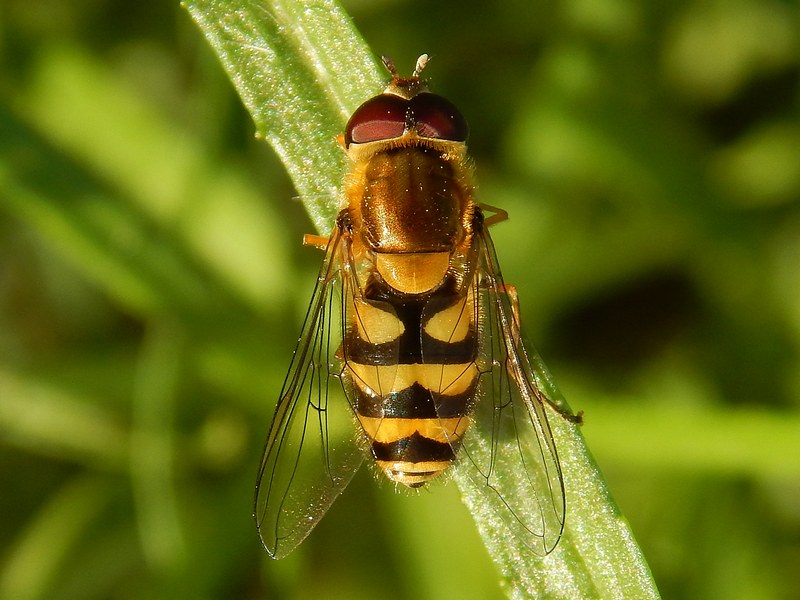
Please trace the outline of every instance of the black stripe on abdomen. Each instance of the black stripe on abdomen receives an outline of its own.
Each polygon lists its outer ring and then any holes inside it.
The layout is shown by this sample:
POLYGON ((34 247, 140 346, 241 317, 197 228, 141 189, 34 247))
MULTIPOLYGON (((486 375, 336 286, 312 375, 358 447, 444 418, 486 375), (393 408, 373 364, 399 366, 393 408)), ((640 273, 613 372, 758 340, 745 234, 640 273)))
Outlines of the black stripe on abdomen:
POLYGON ((416 432, 410 436, 394 441, 385 443, 373 441, 372 446, 373 453, 376 460, 391 462, 408 462, 412 463, 434 461, 453 461, 455 457, 455 451, 451 443, 439 442, 423 436, 416 432))
POLYGON ((374 366, 423 363, 430 364, 458 364, 473 361, 477 358, 477 347, 474 330, 464 339, 458 342, 447 342, 434 339, 424 333, 408 331, 408 323, 406 331, 395 341, 378 344, 372 344, 360 338, 354 329, 348 331, 346 342, 346 359, 362 364, 374 366))
POLYGON ((417 382, 405 389, 391 392, 385 397, 378 396, 366 393, 356 386, 354 392, 356 412, 362 416, 379 418, 383 417, 392 418, 447 418, 463 416, 471 411, 477 385, 477 376, 467 390, 459 394, 451 395, 437 393, 425 388, 417 382))

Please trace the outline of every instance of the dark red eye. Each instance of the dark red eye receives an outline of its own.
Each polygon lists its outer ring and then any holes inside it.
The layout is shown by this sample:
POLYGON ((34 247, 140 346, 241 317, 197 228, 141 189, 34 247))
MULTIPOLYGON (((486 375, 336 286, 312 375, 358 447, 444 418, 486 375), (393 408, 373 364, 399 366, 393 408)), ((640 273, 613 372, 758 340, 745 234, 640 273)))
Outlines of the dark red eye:
POLYGON ((410 102, 412 116, 416 126, 416 131, 421 137, 447 140, 452 141, 466 141, 468 133, 468 127, 464 118, 456 107, 451 102, 440 96, 430 93, 421 93, 412 98, 410 102))
POLYGON ((363 143, 400 137, 404 132, 408 107, 408 101, 398 96, 390 94, 382 94, 371 99, 362 104, 354 113, 348 122, 345 132, 345 146, 348 147, 352 143, 363 143))

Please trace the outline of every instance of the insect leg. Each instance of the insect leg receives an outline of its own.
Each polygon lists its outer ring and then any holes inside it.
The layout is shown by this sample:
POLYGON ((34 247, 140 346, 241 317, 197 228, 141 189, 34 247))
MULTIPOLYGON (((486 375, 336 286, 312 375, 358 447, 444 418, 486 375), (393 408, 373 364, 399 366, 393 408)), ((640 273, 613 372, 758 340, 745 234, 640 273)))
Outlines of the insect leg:
POLYGON ((481 203, 477 206, 483 211, 488 211, 494 214, 489 217, 484 219, 483 224, 486 227, 508 220, 508 213, 503 209, 486 204, 481 203))
POLYGON ((314 234, 304 234, 302 242, 304 246, 312 246, 320 250, 326 250, 330 238, 314 234))
MULTIPOLYGON (((513 334, 515 339, 514 341, 516 345, 520 345, 520 332, 519 323, 521 322, 519 301, 516 287, 505 283, 498 283, 498 292, 503 293, 508 297, 510 303, 514 321, 518 325, 514 329, 513 334)), ((579 411, 577 414, 573 414, 569 411, 563 408, 542 393, 541 398, 554 410, 563 418, 573 423, 582 424, 583 420, 583 411, 579 411)))

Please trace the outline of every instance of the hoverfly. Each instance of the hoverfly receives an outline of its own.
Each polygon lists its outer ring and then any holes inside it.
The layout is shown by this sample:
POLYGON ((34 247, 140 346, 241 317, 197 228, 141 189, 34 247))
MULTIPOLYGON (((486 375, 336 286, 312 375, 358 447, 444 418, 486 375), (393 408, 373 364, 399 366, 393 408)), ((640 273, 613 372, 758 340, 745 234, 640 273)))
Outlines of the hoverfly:
POLYGON ((457 108, 445 98, 429 92, 421 75, 428 57, 422 54, 411 77, 400 77, 389 59, 383 61, 393 77, 383 93, 364 102, 351 117, 340 140, 349 160, 343 203, 329 238, 306 236, 305 243, 325 249, 325 255, 298 344, 277 405, 258 473, 254 514, 262 542, 272 558, 282 558, 303 541, 348 483, 366 455, 394 483, 417 489, 451 468, 463 469, 489 508, 503 517, 517 537, 539 555, 553 550, 563 530, 565 507, 562 473, 546 414, 549 408, 565 419, 581 421, 544 395, 528 350, 522 345, 515 291, 503 282, 488 227, 507 218, 506 212, 475 202, 472 168, 466 152, 467 124, 457 108), (513 479, 505 475, 512 471, 523 476, 513 479))

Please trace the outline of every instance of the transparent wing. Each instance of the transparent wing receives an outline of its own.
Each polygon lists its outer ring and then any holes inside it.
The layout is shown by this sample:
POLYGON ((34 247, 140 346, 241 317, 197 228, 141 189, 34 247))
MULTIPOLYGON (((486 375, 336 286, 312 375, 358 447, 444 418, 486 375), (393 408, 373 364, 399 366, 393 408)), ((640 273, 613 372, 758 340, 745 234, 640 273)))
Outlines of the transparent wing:
POLYGON ((344 319, 342 305, 343 288, 350 286, 344 265, 348 262, 349 240, 337 225, 328 243, 326 253, 293 359, 282 390, 267 439, 257 478, 254 515, 263 545, 274 559, 285 556, 304 540, 349 482, 363 460, 364 453, 355 441, 352 413, 341 382, 342 369, 341 360, 337 355, 342 340, 344 319))
MULTIPOLYGON (((456 478, 462 488, 468 485, 472 494, 482 498, 483 505, 508 526, 521 541, 538 555, 547 555, 556 545, 563 530, 565 507, 563 479, 556 449, 546 415, 546 405, 555 407, 542 390, 543 380, 532 366, 528 350, 523 346, 518 319, 511 298, 503 282, 490 235, 484 230, 477 237, 478 255, 473 291, 478 299, 476 306, 480 347, 478 401, 473 414, 474 422, 465 436, 456 478)), ((541 364, 531 351, 537 370, 541 364)))

